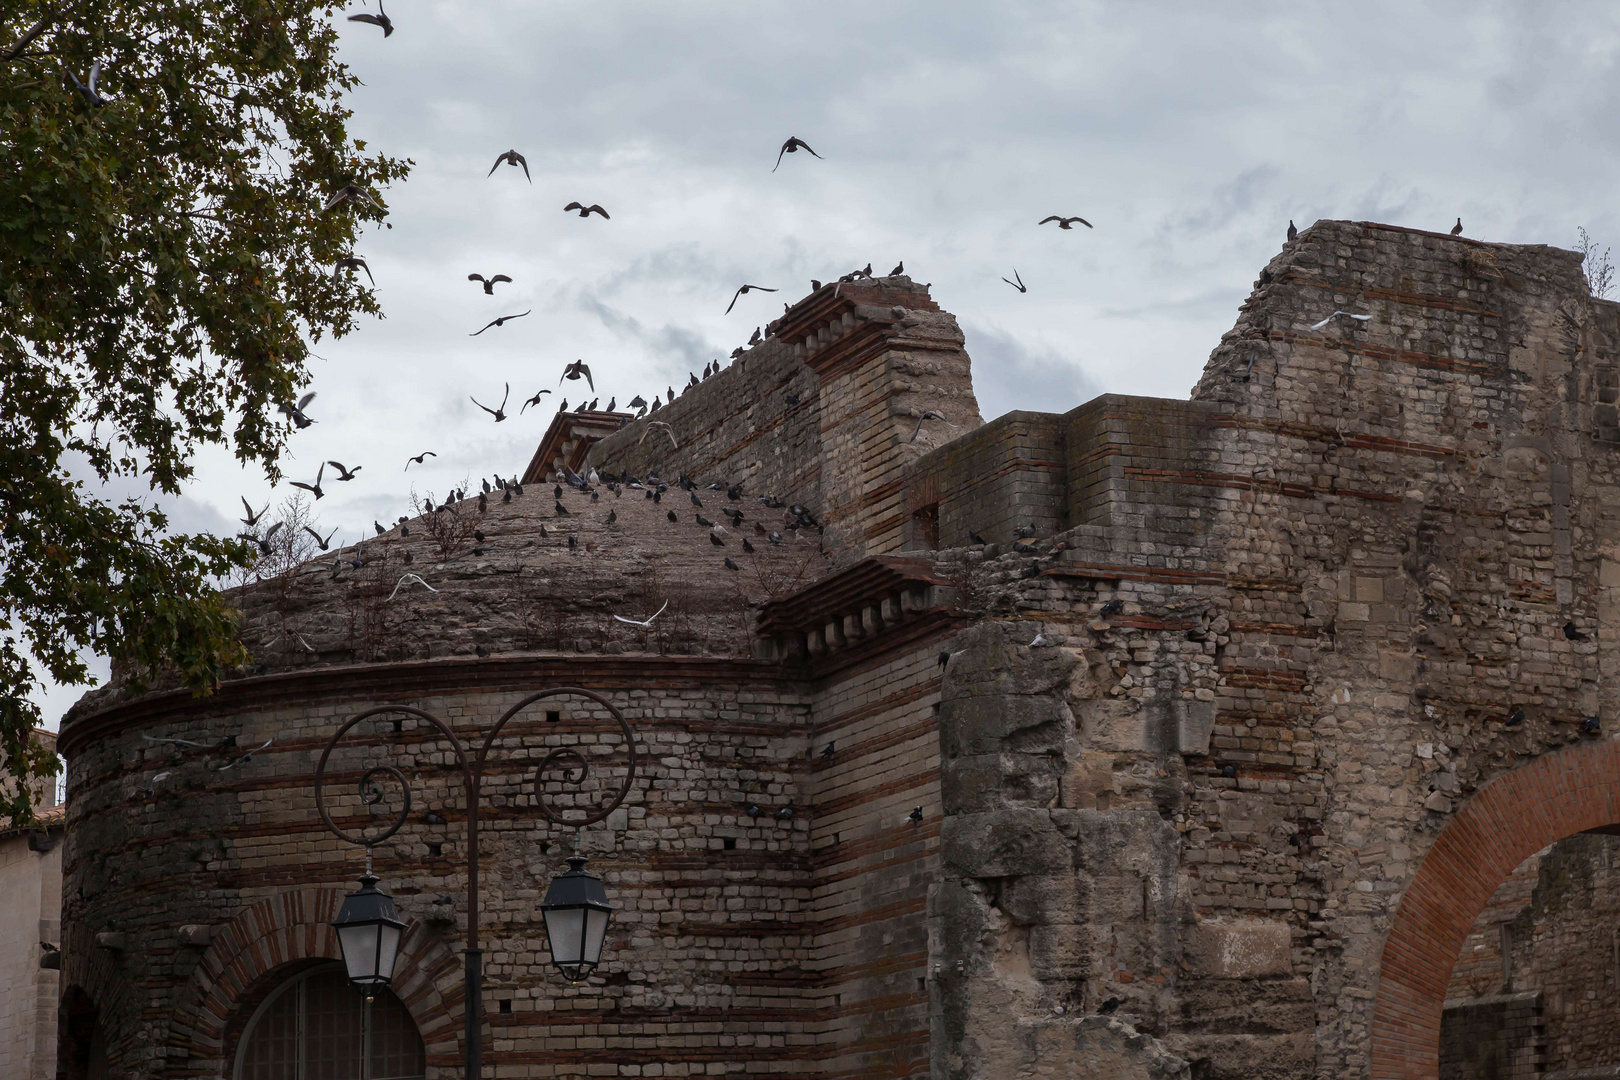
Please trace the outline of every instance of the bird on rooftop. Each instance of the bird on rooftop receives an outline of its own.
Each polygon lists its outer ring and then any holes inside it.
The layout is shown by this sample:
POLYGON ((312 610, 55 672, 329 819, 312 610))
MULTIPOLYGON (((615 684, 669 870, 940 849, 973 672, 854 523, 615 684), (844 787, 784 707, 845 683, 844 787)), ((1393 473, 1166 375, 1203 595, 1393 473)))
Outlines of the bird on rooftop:
POLYGON ((498 327, 503 326, 506 321, 526 316, 532 312, 532 308, 521 313, 503 316, 495 319, 488 323, 478 331, 471 334, 468 336, 478 336, 491 327, 498 327))
POLYGON ((735 292, 732 300, 728 306, 725 313, 729 314, 734 307, 739 297, 746 295, 751 291, 760 291, 773 293, 780 290, 776 288, 771 288, 748 284, 744 284, 735 292))
POLYGON ((502 282, 509 283, 513 280, 505 274, 496 274, 489 278, 477 273, 470 273, 466 279, 470 281, 476 281, 481 283, 485 294, 493 295, 495 284, 502 282))
POLYGON ((362 269, 366 272, 371 283, 375 286, 375 281, 364 258, 352 256, 346 256, 335 261, 333 271, 333 279, 336 280, 340 271, 346 269, 353 271, 357 269, 362 269))
POLYGON ((1287 240, 1292 241, 1296 239, 1298 235, 1298 231, 1293 221, 1290 218, 1287 231, 1287 240))
POLYGON ((1462 235, 1463 227, 1459 216, 1456 223, 1450 231, 1450 235, 1457 236, 1462 235))
POLYGON ((362 13, 349 16, 347 21, 353 21, 377 26, 383 30, 385 38, 391 35, 394 31, 394 25, 383 9, 382 0, 379 0, 379 12, 376 16, 369 13, 362 13))
POLYGON ((578 216, 585 219, 593 212, 598 213, 605 219, 611 219, 608 213, 601 205, 593 204, 586 206, 576 201, 564 207, 565 212, 578 210, 578 216))
POLYGON ((506 417, 504 408, 509 396, 509 383, 506 383, 501 405, 493 409, 481 404, 469 395, 469 399, 481 409, 494 417, 496 423, 502 422, 506 417))
POLYGON ((1060 228, 1066 230, 1072 229, 1073 224, 1077 222, 1089 228, 1094 228, 1091 224, 1083 218, 1078 216, 1066 217, 1059 215, 1051 215, 1041 220, 1038 224, 1045 224, 1051 222, 1057 222, 1060 228))
POLYGON ((739 571, 740 567, 728 556, 723 560, 725 568, 734 571, 739 571))
POLYGON ((514 149, 509 150, 497 156, 487 177, 492 175, 503 162, 515 168, 521 166, 527 178, 532 185, 532 180, 525 157, 514 149))
POLYGON ((779 167, 783 157, 787 153, 795 153, 801 148, 821 160, 821 155, 817 154, 807 143, 795 136, 791 136, 783 143, 779 153, 778 160, 772 171, 776 172, 779 167))
POLYGON ((888 276, 901 276, 904 272, 903 260, 895 266, 896 267, 891 270, 888 276))

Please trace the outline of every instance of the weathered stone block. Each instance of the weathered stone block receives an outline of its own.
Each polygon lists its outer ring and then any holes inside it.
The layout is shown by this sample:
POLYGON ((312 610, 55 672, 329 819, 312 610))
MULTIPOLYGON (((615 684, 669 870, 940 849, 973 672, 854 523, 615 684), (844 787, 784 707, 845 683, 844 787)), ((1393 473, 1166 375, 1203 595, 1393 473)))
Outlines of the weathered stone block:
POLYGON ((1187 943, 1187 960, 1196 973, 1218 978, 1243 979, 1283 976, 1291 973, 1291 929, 1287 923, 1264 920, 1204 921, 1189 928, 1187 943))

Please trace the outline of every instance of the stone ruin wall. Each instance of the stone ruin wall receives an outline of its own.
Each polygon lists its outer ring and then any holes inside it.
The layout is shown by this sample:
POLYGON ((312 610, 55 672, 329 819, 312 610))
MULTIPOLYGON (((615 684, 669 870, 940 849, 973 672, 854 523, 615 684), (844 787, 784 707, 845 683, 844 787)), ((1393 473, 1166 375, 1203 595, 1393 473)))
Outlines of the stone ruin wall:
POLYGON ((959 638, 942 687, 943 878, 929 913, 943 961, 933 1008, 937 1076, 1037 1075, 1044 1034, 1106 1004, 1209 1077, 1361 1076, 1435 1054, 1420 1025, 1376 1051, 1371 1042, 1375 999, 1410 976, 1383 963, 1383 943, 1402 893, 1449 814, 1478 787, 1523 761, 1579 744, 1584 716, 1620 723, 1620 685, 1602 659, 1614 645, 1617 528, 1612 409, 1616 306, 1589 299, 1576 255, 1547 248, 1510 248, 1381 226, 1323 222, 1306 231, 1269 265, 1188 403, 1105 398, 1064 417, 1009 417, 917 464, 936 475, 942 544, 954 542, 949 473, 1000 430, 1030 432, 1002 461, 1036 477, 1030 507, 1003 506, 992 530, 1044 514, 1071 527, 1035 559, 1010 556, 1004 534, 966 552, 985 622, 959 638), (1372 314, 1370 323, 1309 326, 1336 309, 1372 314), (1515 728, 1502 723, 1520 705, 1530 718, 1515 728), (1038 628, 1052 647, 1028 647, 1038 628))

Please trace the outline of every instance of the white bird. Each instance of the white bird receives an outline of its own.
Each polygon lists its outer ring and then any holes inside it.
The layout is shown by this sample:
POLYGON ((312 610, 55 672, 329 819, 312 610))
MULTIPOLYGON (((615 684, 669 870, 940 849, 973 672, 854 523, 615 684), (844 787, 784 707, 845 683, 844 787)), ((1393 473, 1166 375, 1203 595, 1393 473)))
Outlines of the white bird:
POLYGON ((1355 314, 1348 312, 1336 310, 1329 316, 1311 326, 1310 330, 1318 330, 1324 327, 1335 318, 1343 316, 1362 322, 1367 322, 1371 320, 1371 315, 1355 314))
POLYGON ((648 628, 652 623, 656 619, 667 609, 668 601, 666 600, 663 606, 654 615, 643 621, 631 619, 616 615, 612 617, 622 623, 648 628))
POLYGON ((1030 647, 1039 647, 1044 646, 1049 643, 1042 632, 1038 631, 1033 640, 1029 643, 1030 647))
POLYGON ((679 445, 669 424, 664 422, 656 421, 649 421, 647 426, 638 442, 638 446, 642 444, 650 431, 654 427, 662 428, 671 440, 673 449, 679 449, 679 445))
POLYGON ((235 767, 251 761, 254 755, 272 744, 273 739, 267 739, 264 743, 256 747, 225 765, 214 771, 226 771, 235 767))
POLYGON ((402 576, 388 599, 390 602, 404 584, 413 582, 421 585, 430 591, 435 593, 439 591, 427 583, 419 576, 413 573, 407 573, 402 576))

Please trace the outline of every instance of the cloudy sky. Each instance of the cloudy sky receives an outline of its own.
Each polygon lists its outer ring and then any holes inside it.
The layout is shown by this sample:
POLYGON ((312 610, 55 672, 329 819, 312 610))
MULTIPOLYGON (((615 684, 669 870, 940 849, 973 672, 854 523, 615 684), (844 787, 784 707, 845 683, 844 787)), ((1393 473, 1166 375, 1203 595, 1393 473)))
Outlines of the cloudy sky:
MULTIPOLYGON (((819 279, 871 263, 880 273, 900 260, 964 326, 984 417, 1019 408, 1064 412, 1101 391, 1184 397, 1290 221, 1349 217, 1445 231, 1459 215, 1471 237, 1573 247, 1578 226, 1620 245, 1613 177, 1620 126, 1620 9, 1611 3, 999 3, 565 3, 560 0, 385 0, 397 32, 344 23, 345 57, 365 84, 353 97, 353 131, 387 153, 415 159, 413 176, 388 194, 393 226, 362 241, 387 317, 316 349, 314 426, 296 436, 286 471, 297 480, 329 458, 364 467, 356 482, 329 486, 318 519, 349 540, 402 512, 411 487, 438 495, 467 477, 522 470, 563 395, 577 405, 579 384, 556 385, 563 364, 586 358, 603 399, 651 393, 731 350, 819 279), (495 426, 467 397, 494 404, 509 381, 514 402, 545 386, 557 391, 543 407, 495 426), (534 182, 507 166, 486 177, 496 155, 512 147, 526 155, 534 182), (825 160, 798 153, 770 170, 786 137, 803 137, 825 160), (1035 226, 1051 213, 1086 216, 1095 230, 1035 226), (489 298, 465 274, 476 271, 515 279, 489 298), (574 199, 606 206, 612 221, 563 214, 574 199), (532 316, 470 338, 490 317, 532 308, 532 316), (744 281, 783 289, 745 297, 725 316, 733 290, 744 281), (405 457, 427 449, 440 456, 404 474, 405 457), (1017 267, 1028 294, 1001 283, 1017 267)), ((257 507, 286 495, 216 452, 203 459, 196 488, 169 509, 178 528, 234 530, 243 494, 257 507)), ((55 687, 40 693, 51 725, 80 690, 55 687)))

